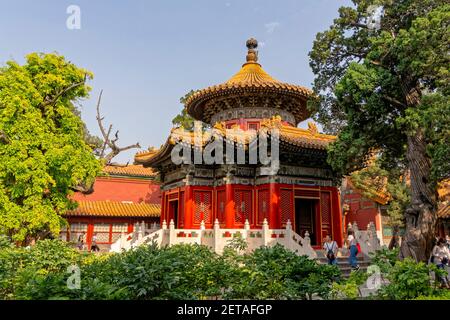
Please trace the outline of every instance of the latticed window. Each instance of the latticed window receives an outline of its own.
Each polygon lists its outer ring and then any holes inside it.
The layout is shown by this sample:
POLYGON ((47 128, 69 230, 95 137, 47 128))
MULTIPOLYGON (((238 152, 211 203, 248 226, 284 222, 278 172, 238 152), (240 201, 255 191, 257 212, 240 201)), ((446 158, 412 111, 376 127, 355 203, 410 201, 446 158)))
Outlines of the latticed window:
POLYGON ((70 226, 70 238, 69 240, 73 242, 77 242, 80 235, 84 233, 87 234, 88 226, 88 224, 86 223, 71 223, 70 226))
POLYGON ((178 215, 179 214, 178 224, 181 229, 182 227, 183 229, 185 220, 184 203, 184 192, 181 192, 180 195, 179 211, 178 215))
POLYGON ((288 190, 282 189, 280 191, 280 215, 282 227, 286 224, 288 220, 293 220, 293 210, 294 206, 293 203, 294 199, 292 190, 288 190))
POLYGON ((259 123, 255 122, 257 123, 254 122, 254 123, 249 122, 251 123, 248 123, 248 130, 253 130, 257 131, 259 128, 259 123))
POLYGON ((252 208, 252 192, 249 190, 236 190, 234 194, 235 208, 235 222, 239 224, 244 224, 247 218, 251 224, 252 222, 251 216, 252 208))
POLYGON ((203 219, 205 224, 212 224, 212 209, 211 211, 212 203, 212 197, 210 191, 194 191, 194 223, 199 225, 203 219))
POLYGON ((97 237, 97 242, 100 243, 109 243, 111 242, 110 237, 111 231, 110 233, 111 228, 111 224, 103 223, 97 223, 99 224, 94 224, 94 235, 98 236, 97 237))
POLYGON ((323 192, 321 193, 320 204, 320 208, 322 224, 322 232, 324 237, 327 234, 331 234, 332 227, 331 224, 332 220, 331 215, 331 194, 328 192, 323 192))
POLYGON ((270 220, 269 219, 269 190, 265 189, 263 190, 258 190, 258 224, 263 224, 264 219, 270 220))
POLYGON ((119 239, 122 233, 128 233, 128 224, 126 223, 114 223, 113 222, 112 227, 111 241, 114 242, 119 239))

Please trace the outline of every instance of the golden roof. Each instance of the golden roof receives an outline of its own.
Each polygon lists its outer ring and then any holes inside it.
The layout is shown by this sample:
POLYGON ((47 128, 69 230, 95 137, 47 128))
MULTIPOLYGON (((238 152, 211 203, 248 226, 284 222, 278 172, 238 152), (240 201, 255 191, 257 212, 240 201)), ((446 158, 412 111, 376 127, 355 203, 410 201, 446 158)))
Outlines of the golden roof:
POLYGON ((161 213, 161 207, 159 204, 139 203, 132 203, 116 201, 82 201, 80 200, 76 209, 67 212, 64 216, 91 216, 114 217, 159 217, 161 213))
POLYGON ((151 168, 145 168, 141 165, 107 165, 103 168, 103 172, 111 175, 130 176, 149 177, 153 177, 156 175, 155 174, 151 168))
MULTIPOLYGON (((270 134, 270 129, 278 129, 280 142, 295 147, 310 149, 325 150, 330 143, 336 140, 336 136, 319 133, 315 124, 309 123, 309 129, 305 129, 284 125, 280 117, 276 116, 271 119, 266 119, 262 121, 260 131, 264 131, 270 134)), ((171 147, 180 141, 194 146, 194 141, 195 137, 194 132, 188 131, 182 128, 174 128, 170 137, 167 141, 158 151, 154 149, 150 151, 137 153, 135 156, 135 163, 150 165, 167 156, 170 155, 171 147)), ((202 137, 199 145, 204 146, 211 141, 211 135, 219 135, 223 138, 227 138, 227 141, 232 141, 244 144, 248 144, 256 135, 256 131, 251 130, 231 129, 225 129, 224 123, 217 123, 214 127, 214 131, 204 133, 202 137)))
MULTIPOLYGON (((313 94, 312 90, 304 87, 281 82, 275 79, 265 72, 258 62, 258 55, 256 50, 257 42, 255 39, 251 39, 247 41, 248 50, 247 61, 236 74, 224 83, 208 87, 198 91, 191 95, 187 100, 185 104, 189 114, 197 119, 202 120, 205 103, 209 100, 217 97, 235 94, 269 92, 282 94, 286 97, 289 96, 303 101, 306 107, 306 99, 313 94)), ((303 120, 297 117, 299 122, 303 120)))

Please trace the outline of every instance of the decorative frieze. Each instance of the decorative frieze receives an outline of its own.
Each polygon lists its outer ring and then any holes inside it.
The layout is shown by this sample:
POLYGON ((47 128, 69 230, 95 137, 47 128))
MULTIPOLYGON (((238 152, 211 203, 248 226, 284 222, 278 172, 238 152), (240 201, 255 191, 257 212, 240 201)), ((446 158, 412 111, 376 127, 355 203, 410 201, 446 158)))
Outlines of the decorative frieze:
POLYGON ((271 118, 274 116, 279 115, 282 120, 294 125, 296 123, 295 118, 291 113, 286 111, 275 108, 265 107, 243 107, 239 108, 234 108, 221 111, 215 114, 211 118, 211 122, 212 124, 223 121, 244 118, 251 119, 249 118, 258 119, 266 119, 271 118))

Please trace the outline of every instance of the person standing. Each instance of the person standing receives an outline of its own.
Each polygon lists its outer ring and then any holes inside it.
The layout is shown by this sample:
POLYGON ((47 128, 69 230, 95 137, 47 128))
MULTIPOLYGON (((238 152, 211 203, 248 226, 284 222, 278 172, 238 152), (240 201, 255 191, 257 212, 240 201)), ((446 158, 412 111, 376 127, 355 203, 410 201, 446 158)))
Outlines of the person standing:
POLYGON ((325 251, 326 256, 328 260, 328 264, 331 265, 337 265, 337 257, 338 247, 337 242, 333 240, 332 241, 331 236, 327 235, 324 240, 324 243, 323 248, 325 251))
POLYGON ((357 257, 356 257, 358 252, 357 243, 353 230, 349 230, 348 232, 347 243, 350 253, 349 258, 349 262, 353 270, 359 270, 360 267, 357 263, 357 257))
POLYGON ((92 238, 91 251, 94 252, 98 252, 100 250, 97 243, 97 235, 95 232, 92 238))
MULTIPOLYGON (((447 241, 442 238, 440 238, 437 242, 432 251, 432 256, 431 261, 440 269, 445 270, 445 266, 448 265, 450 258, 450 252, 447 246, 446 242, 447 241)), ((447 288, 448 290, 450 287, 449 282, 447 278, 447 276, 443 276, 440 278, 441 284, 442 286, 447 288)))
POLYGON ((83 232, 79 235, 78 239, 77 246, 79 250, 83 250, 84 249, 85 239, 85 232, 83 232))

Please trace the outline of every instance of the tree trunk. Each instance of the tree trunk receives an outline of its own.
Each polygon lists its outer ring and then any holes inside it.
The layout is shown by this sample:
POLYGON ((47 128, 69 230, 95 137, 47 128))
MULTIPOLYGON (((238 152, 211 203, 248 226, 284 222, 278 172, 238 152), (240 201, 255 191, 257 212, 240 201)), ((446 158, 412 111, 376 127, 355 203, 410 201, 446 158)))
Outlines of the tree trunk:
POLYGON ((400 259, 410 257, 417 261, 427 261, 430 255, 433 245, 436 222, 436 209, 437 205, 436 201, 436 191, 429 179, 431 168, 431 162, 426 153, 426 142, 424 139, 423 131, 419 128, 414 135, 408 136, 407 141, 407 150, 406 155, 410 174, 411 196, 411 203, 405 214, 406 218, 406 233, 402 240, 400 251, 400 259))

